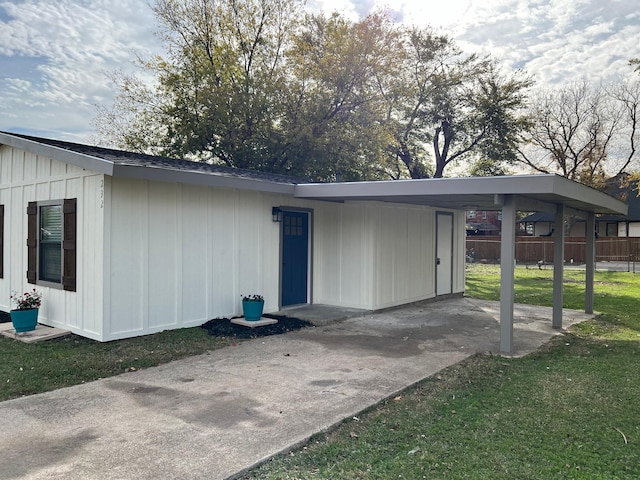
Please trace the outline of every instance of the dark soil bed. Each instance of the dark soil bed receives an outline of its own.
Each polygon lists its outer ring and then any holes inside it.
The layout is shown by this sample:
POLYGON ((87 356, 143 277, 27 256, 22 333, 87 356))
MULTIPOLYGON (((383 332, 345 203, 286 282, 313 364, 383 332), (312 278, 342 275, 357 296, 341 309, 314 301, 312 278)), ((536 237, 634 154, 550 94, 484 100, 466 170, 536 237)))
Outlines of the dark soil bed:
POLYGON ((285 333, 308 327, 313 327, 313 324, 303 320, 284 316, 268 315, 264 315, 265 318, 271 318, 279 320, 277 324, 268 325, 252 328, 231 323, 230 319, 214 319, 204 323, 201 327, 208 331, 209 335, 220 337, 229 337, 243 339, 255 338, 285 333))
MULTIPOLYGON (((256 338, 266 336, 286 333, 308 327, 313 327, 313 324, 303 320, 284 316, 268 315, 263 316, 279 320, 277 324, 251 328, 231 323, 230 319, 217 319, 211 320, 200 326, 209 332, 210 335, 218 337, 228 337, 242 339, 256 338)), ((0 323, 11 322, 10 314, 0 310, 0 323)))

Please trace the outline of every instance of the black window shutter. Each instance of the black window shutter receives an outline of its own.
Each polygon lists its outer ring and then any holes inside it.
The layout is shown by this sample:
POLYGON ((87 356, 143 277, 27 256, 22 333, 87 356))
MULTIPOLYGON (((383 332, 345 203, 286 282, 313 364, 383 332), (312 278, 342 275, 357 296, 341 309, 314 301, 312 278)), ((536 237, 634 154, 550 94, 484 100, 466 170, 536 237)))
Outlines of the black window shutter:
POLYGON ((63 234, 63 261, 62 282, 64 290, 71 291, 76 291, 76 249, 77 227, 77 199, 65 199, 63 205, 63 217, 64 215, 63 225, 64 229, 63 234))
POLYGON ((3 272, 4 268, 4 254, 3 256, 4 248, 4 205, 0 205, 0 278, 4 278, 3 272))
POLYGON ((27 207, 28 225, 28 235, 27 240, 28 260, 27 279, 28 283, 36 284, 37 264, 37 241, 38 237, 37 208, 37 202, 29 202, 27 207))

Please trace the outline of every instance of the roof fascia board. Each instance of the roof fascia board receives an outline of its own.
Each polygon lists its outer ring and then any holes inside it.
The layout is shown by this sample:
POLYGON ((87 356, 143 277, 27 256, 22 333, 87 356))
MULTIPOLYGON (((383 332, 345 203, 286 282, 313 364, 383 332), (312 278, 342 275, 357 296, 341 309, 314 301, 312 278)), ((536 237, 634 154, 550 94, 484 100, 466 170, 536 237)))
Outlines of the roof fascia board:
POLYGON ((553 193, 553 179, 557 175, 529 175, 502 177, 477 177, 398 180, 321 184, 299 184, 296 188, 296 197, 310 196, 315 197, 334 197, 375 196, 382 197, 389 196, 461 194, 476 194, 481 195, 506 194, 553 193))
POLYGON ((295 184, 279 183, 270 181, 247 178, 232 177, 193 171, 167 169, 144 166, 126 165, 118 164, 114 166, 113 176, 166 182, 171 183, 180 183, 205 186, 213 186, 272 193, 293 195, 295 184))
POLYGON ((575 199, 593 206, 592 211, 595 211, 604 209, 626 215, 628 211, 628 206, 623 202, 613 197, 592 188, 556 175, 554 179, 554 194, 564 197, 575 199))
POLYGON ((10 135, 11 134, 0 133, 0 144, 4 144, 14 148, 21 149, 39 156, 47 157, 55 160, 71 164, 81 168, 109 175, 113 175, 114 163, 110 161, 79 153, 73 151, 27 139, 10 135))
MULTIPOLYGON (((558 197, 559 202, 574 201, 583 205, 586 211, 627 213, 627 207, 624 203, 604 193, 554 174, 543 175, 523 175, 499 177, 478 177, 360 182, 325 184, 300 184, 295 187, 295 196, 299 198, 312 198, 317 199, 328 198, 348 200, 352 198, 365 197, 383 199, 387 197, 406 196, 469 195, 515 195, 519 197, 538 194, 550 194, 558 197)), ((545 206, 542 211, 547 211, 545 206)))

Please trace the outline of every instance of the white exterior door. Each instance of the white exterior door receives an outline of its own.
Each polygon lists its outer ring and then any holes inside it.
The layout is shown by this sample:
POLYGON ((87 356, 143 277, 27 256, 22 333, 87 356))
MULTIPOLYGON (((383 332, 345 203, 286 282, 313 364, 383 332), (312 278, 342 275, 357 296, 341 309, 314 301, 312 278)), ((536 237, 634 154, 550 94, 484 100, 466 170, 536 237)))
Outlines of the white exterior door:
POLYGON ((438 212, 436 216, 436 295, 446 295, 452 293, 453 265, 453 214, 438 212))

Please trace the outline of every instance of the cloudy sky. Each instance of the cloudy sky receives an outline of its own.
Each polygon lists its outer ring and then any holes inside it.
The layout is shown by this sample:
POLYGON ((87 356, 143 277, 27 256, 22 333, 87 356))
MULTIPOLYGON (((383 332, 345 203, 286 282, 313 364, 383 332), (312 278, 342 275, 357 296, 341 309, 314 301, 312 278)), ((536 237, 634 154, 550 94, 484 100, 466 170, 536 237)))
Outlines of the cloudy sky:
MULTIPOLYGON (((0 130, 91 143, 96 139, 90 122, 96 113, 95 104, 110 105, 114 92, 105 72, 119 70, 130 71, 136 55, 147 56, 161 51, 153 15, 146 0, 0 0, 0 130)), ((379 2, 375 0, 307 0, 309 8, 330 12, 336 10, 356 20, 378 7, 386 7, 398 21, 432 26, 451 35, 466 52, 490 53, 510 70, 521 68, 533 75, 538 85, 556 84, 585 78, 595 82, 632 74, 627 59, 640 56, 640 12, 636 0, 449 0, 408 0, 379 2)))

